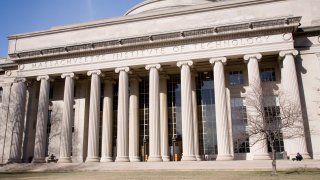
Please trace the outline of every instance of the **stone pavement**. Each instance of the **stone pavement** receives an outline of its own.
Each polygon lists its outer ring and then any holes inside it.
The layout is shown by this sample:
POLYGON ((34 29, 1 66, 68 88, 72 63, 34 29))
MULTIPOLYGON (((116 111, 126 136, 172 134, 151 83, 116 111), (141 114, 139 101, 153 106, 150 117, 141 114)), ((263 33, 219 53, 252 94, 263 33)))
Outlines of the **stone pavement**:
MULTIPOLYGON (((249 161, 240 160, 238 161, 209 161, 187 162, 149 162, 113 163, 70 163, 62 164, 58 163, 40 164, 10 164, 0 168, 0 172, 48 172, 52 171, 57 172, 62 172, 95 171, 133 171, 156 170, 185 170, 189 171, 194 170, 205 170, 228 171, 264 171, 271 170, 271 160, 259 160, 249 161)), ((277 160, 277 170, 283 170, 309 168, 315 168, 320 169, 320 161, 316 160, 307 160, 299 162, 295 161, 295 162, 288 160, 277 160)))

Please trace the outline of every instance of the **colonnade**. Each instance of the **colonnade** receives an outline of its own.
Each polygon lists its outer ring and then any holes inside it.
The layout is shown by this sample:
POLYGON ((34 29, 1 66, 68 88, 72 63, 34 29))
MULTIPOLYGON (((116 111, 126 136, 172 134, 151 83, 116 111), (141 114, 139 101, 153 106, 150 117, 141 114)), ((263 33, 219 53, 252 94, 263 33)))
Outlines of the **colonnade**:
MULTIPOLYGON (((104 75, 101 70, 94 70, 87 73, 91 78, 88 136, 88 149, 86 162, 112 162, 112 128, 113 124, 112 109, 113 105, 112 101, 113 95, 112 80, 107 78, 103 79, 104 75), (105 83, 103 105, 101 159, 99 156, 99 132, 101 81, 105 83)), ((119 67, 114 71, 119 74, 117 130, 117 155, 115 161, 120 162, 139 161, 139 124, 138 113, 139 79, 133 76, 129 78, 130 67, 119 67), (129 90, 129 80, 130 82, 130 93, 129 90)), ((168 122, 166 77, 158 75, 161 68, 161 64, 150 64, 145 67, 149 72, 149 156, 148 161, 169 161, 168 148, 168 122)), ((194 77, 191 72, 193 62, 189 60, 176 62, 181 72, 181 100, 183 155, 181 161, 194 161, 199 160, 199 150, 196 106, 196 98, 194 77)), ((224 68, 227 61, 227 57, 216 57, 209 60, 213 67, 215 96, 218 153, 217 160, 233 160, 232 140, 229 130, 228 112, 224 68)), ((60 163, 72 162, 71 155, 72 134, 71 130, 74 96, 74 81, 78 78, 73 72, 61 75, 65 80, 63 116, 61 126, 60 163)), ((48 120, 49 93, 51 78, 47 75, 36 77, 40 84, 40 88, 36 130, 36 136, 33 162, 38 163, 45 162, 46 131, 48 120)), ((17 124, 14 128, 15 135, 11 146, 10 161, 18 162, 21 158, 21 149, 23 130, 23 112, 25 108, 25 80, 17 80, 13 85, 12 90, 16 92, 16 103, 14 107, 17 115, 12 117, 17 124)), ((282 81, 283 89, 292 96, 301 108, 298 83, 294 58, 296 50, 280 51, 280 55, 283 59, 282 81)), ((262 54, 249 54, 244 56, 244 61, 247 63, 249 86, 258 86, 258 90, 262 90, 258 61, 262 58, 262 54)), ((261 141, 256 145, 254 159, 269 159, 266 141, 261 141)), ((304 157, 308 157, 305 138, 301 137, 294 141, 298 143, 297 149, 304 157)))

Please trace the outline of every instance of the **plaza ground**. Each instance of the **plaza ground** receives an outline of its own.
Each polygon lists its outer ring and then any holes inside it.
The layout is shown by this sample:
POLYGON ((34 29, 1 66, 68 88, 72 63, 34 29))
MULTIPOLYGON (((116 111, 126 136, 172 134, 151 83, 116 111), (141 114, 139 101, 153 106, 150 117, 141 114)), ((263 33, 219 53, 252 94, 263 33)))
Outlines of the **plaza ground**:
POLYGON ((10 164, 0 168, 0 179, 45 179, 49 180, 54 179, 93 179, 95 180, 106 179, 166 179, 221 179, 225 180, 230 179, 303 179, 319 179, 320 175, 320 161, 311 160, 307 161, 295 162, 288 160, 281 160, 277 161, 277 167, 279 171, 278 177, 270 177, 271 167, 271 160, 265 160, 263 161, 212 161, 190 162, 181 162, 141 163, 83 163, 61 164, 57 163, 43 164, 10 164))
POLYGON ((61 179, 66 180, 79 179, 84 180, 89 179, 87 180, 117 179, 121 180, 126 179, 144 179, 161 180, 165 180, 172 179, 170 180, 181 179, 224 179, 222 180, 257 179, 262 180, 267 179, 296 180, 318 180, 320 176, 320 169, 311 169, 307 170, 303 169, 295 169, 297 170, 280 171, 277 176, 271 176, 269 171, 213 171, 208 170, 202 171, 198 170, 192 171, 175 171, 165 170, 133 171, 123 171, 89 172, 65 172, 61 173, 57 172, 35 172, 13 173, 0 173, 0 179, 25 179, 23 180, 30 179, 35 180, 39 179, 54 180, 61 179))

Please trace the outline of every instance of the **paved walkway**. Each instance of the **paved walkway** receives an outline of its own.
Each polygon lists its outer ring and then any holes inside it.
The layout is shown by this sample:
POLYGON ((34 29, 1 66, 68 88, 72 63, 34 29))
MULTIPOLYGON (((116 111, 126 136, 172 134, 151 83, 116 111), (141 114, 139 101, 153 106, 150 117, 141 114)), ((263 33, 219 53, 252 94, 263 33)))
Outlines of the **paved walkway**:
MULTIPOLYGON (((0 172, 43 172, 54 171, 61 172, 84 171, 132 171, 155 170, 197 170, 238 171, 254 171, 258 170, 265 171, 271 169, 271 160, 263 160, 245 161, 209 161, 187 162, 155 162, 117 163, 80 163, 62 164, 58 163, 42 164, 10 164, 0 168, 0 172)), ((299 162, 295 161, 295 162, 288 160, 277 160, 277 170, 284 170, 302 168, 315 168, 320 169, 320 160, 307 160, 299 162)))

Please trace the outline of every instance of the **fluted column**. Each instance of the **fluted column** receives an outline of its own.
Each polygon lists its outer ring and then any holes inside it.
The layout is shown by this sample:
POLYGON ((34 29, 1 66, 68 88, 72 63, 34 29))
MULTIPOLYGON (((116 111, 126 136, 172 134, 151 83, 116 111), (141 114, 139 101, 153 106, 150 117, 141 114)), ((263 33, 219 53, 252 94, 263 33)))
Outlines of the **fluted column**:
POLYGON ((113 80, 111 79, 108 79, 104 80, 104 91, 103 106, 102 135, 102 140, 101 161, 99 162, 113 162, 112 155, 112 143, 113 123, 113 80))
POLYGON ((137 77, 133 77, 131 78, 130 79, 130 87, 129 106, 129 158, 131 162, 138 162, 140 161, 139 152, 139 80, 137 77))
POLYGON ((193 111, 192 96, 192 88, 191 73, 190 68, 193 64, 193 62, 191 61, 182 61, 177 63, 177 66, 180 67, 181 71, 181 105, 182 127, 183 155, 181 161, 196 161, 194 143, 193 111))
MULTIPOLYGON (((260 74, 259 65, 258 63, 262 57, 262 55, 260 54, 249 54, 244 56, 244 60, 247 64, 248 74, 249 88, 250 86, 249 93, 250 91, 249 96, 253 96, 254 99, 248 101, 247 112, 249 115, 251 119, 255 119, 256 123, 260 123, 263 127, 263 123, 264 123, 262 118, 259 114, 258 109, 263 109, 262 98, 263 100, 263 95, 262 91, 260 74)), ((253 159, 256 160, 270 159, 270 154, 269 156, 267 142, 266 138, 258 138, 264 136, 263 134, 260 134, 256 136, 258 137, 252 136, 250 138, 251 144, 253 144, 253 146, 249 149, 251 149, 251 153, 253 153, 253 159), (261 139, 262 140, 257 140, 257 138, 261 139)), ((250 126, 250 121, 248 125, 250 126)))
POLYGON ((88 142, 88 152, 86 162, 98 162, 100 161, 99 152, 99 132, 100 112, 100 107, 101 87, 101 81, 100 76, 104 76, 103 75, 100 70, 96 70, 94 71, 90 71, 86 74, 91 77, 91 84, 90 97, 89 118, 88 142))
POLYGON ((149 155, 148 162, 162 161, 161 154, 161 150, 160 129, 160 107, 159 96, 160 98, 159 89, 159 71, 157 71, 161 68, 161 64, 153 64, 151 65, 147 65, 145 70, 149 70, 149 138, 150 136, 149 143, 149 155))
POLYGON ((160 121, 161 147, 161 152, 162 160, 165 161, 170 161, 168 150, 168 113, 167 94, 167 82, 168 76, 160 76, 160 121))
POLYGON ((74 121, 73 117, 74 93, 74 79, 77 78, 74 73, 67 73, 61 75, 61 78, 65 78, 64 97, 64 98, 63 116, 61 124, 60 145, 60 152, 59 163, 71 163, 72 161, 71 157, 72 137, 72 122, 74 121))
POLYGON ((194 149, 197 161, 201 161, 201 158, 199 154, 199 142, 198 125, 198 120, 197 105, 197 101, 196 84, 196 76, 194 73, 191 77, 192 85, 192 100, 193 114, 193 118, 194 136, 194 149))
POLYGON ((218 147, 218 151, 217 160, 232 160, 233 156, 231 155, 230 142, 228 127, 227 101, 226 96, 225 78, 224 69, 224 65, 225 65, 227 61, 226 57, 217 57, 219 58, 214 58, 210 59, 210 63, 215 67, 213 67, 214 75, 214 83, 215 99, 216 119, 217 143, 218 147))
POLYGON ((130 69, 129 67, 123 67, 115 69, 115 73, 119 73, 119 78, 118 99, 118 106, 117 137, 117 156, 115 161, 118 162, 129 162, 128 151, 128 146, 129 138, 128 134, 129 128, 128 130, 129 118, 129 92, 128 73, 130 69))
POLYGON ((48 115, 49 101, 50 81, 52 81, 52 79, 47 75, 43 76, 36 77, 39 82, 40 80, 40 85, 39 100, 37 118, 36 133, 35 142, 34 155, 33 162, 36 163, 44 163, 45 161, 46 140, 47 138, 47 131, 48 115))
POLYGON ((14 102, 13 107, 13 113, 12 111, 13 116, 11 117, 13 122, 12 137, 10 149, 10 153, 9 157, 8 162, 13 162, 17 163, 21 162, 21 153, 22 141, 24 126, 25 109, 26 99, 26 83, 25 85, 26 79, 24 78, 17 78, 19 79, 15 79, 15 81, 12 86, 12 102, 14 102))
MULTIPOLYGON (((282 74, 282 79, 281 83, 284 95, 285 95, 285 101, 290 101, 288 102, 281 102, 284 103, 290 103, 292 104, 288 106, 292 108, 297 108, 297 111, 301 112, 301 103, 298 84, 297 75, 294 56, 298 55, 298 51, 296 50, 290 50, 286 51, 282 51, 278 54, 283 58, 282 64, 283 62, 283 68, 281 72, 282 74)), ((284 139, 285 143, 289 141, 289 148, 291 149, 286 149, 288 152, 291 158, 295 156, 298 152, 302 155, 304 159, 310 159, 310 156, 307 150, 306 140, 305 137, 305 133, 302 114, 301 113, 300 120, 295 122, 294 121, 296 127, 302 127, 303 131, 304 132, 297 132, 297 134, 303 134, 303 136, 290 139, 284 139)), ((288 135, 286 135, 284 131, 284 136, 288 135)))

